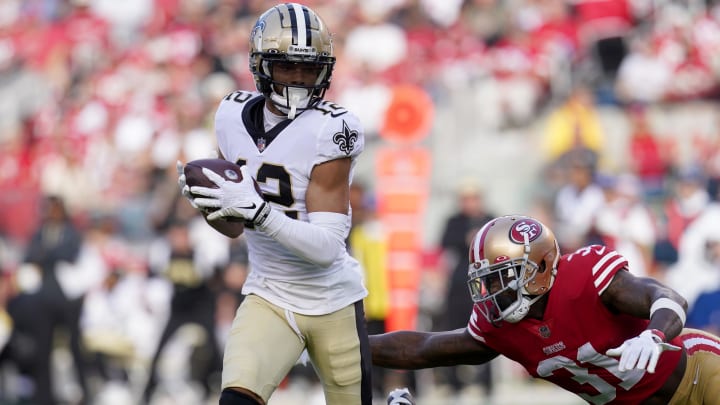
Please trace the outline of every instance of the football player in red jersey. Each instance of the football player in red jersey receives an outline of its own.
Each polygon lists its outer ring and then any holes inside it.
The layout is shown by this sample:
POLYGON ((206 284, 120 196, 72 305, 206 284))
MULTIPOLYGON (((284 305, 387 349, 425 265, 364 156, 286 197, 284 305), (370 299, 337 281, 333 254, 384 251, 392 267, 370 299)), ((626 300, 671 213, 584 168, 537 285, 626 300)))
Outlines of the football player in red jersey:
POLYGON ((467 328, 440 332, 398 331, 369 337, 374 363, 385 368, 414 369, 465 364, 482 364, 501 354, 521 364, 533 377, 545 379, 581 397, 590 404, 701 405, 720 404, 720 338, 699 330, 684 328, 687 304, 684 298, 670 288, 651 278, 634 277, 630 272, 625 258, 604 246, 592 245, 562 256, 553 232, 538 220, 524 216, 502 216, 491 221, 476 234, 470 249, 469 285, 474 304, 467 328))

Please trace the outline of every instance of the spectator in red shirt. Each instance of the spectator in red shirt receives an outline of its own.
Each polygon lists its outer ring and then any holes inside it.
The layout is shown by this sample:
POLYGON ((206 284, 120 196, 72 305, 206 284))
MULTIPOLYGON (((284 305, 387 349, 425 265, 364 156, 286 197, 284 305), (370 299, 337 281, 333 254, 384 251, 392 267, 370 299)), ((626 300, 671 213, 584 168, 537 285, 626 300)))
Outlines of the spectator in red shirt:
POLYGON ((641 182, 645 195, 651 198, 662 196, 664 188, 664 179, 668 169, 668 163, 665 157, 662 147, 649 123, 645 107, 640 105, 632 105, 627 110, 629 120, 631 129, 630 136, 630 141, 628 149, 628 161, 631 166, 631 170, 636 174, 641 182))

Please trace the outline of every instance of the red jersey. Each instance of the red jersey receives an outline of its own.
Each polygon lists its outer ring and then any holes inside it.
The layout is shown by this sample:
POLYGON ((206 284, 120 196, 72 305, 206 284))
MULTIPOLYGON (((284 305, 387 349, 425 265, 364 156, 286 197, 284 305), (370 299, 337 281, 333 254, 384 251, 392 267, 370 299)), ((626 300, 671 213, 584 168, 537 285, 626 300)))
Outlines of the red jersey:
MULTIPOLYGON (((543 320, 527 318, 515 324, 501 321, 497 327, 488 322, 476 304, 468 326, 470 334, 494 350, 519 363, 534 377, 544 379, 578 395, 591 404, 639 404, 661 388, 680 360, 681 352, 664 351, 658 362, 655 373, 635 369, 624 372, 618 372, 619 359, 603 354, 609 349, 619 346, 626 340, 636 336, 645 329, 649 321, 624 314, 612 313, 602 302, 600 296, 618 271, 627 270, 627 259, 604 246, 593 245, 582 248, 571 254, 562 256, 558 264, 557 275, 550 293, 543 320)), ((671 342, 681 347, 681 342, 675 340, 671 342)))

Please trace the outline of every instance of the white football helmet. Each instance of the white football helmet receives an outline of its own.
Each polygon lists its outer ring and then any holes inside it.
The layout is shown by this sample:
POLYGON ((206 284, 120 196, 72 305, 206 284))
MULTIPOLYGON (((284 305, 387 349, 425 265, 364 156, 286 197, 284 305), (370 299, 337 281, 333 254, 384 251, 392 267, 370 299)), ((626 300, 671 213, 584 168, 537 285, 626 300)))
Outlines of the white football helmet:
POLYGON ((468 284, 472 298, 488 321, 494 323, 502 320, 513 323, 518 322, 526 316, 532 304, 551 289, 554 280, 560 255, 559 247, 553 232, 538 220, 525 216, 504 216, 493 219, 477 232, 470 247, 469 256, 468 284))
POLYGON ((277 5, 263 13, 256 22, 250 37, 250 47, 249 64, 258 90, 271 100, 276 107, 292 119, 297 112, 311 107, 323 98, 329 85, 335 62, 331 35, 322 19, 312 10, 306 6, 295 3, 287 3, 277 5), (310 86, 278 82, 273 77, 272 63, 287 62, 309 64, 318 69, 317 81, 310 86))

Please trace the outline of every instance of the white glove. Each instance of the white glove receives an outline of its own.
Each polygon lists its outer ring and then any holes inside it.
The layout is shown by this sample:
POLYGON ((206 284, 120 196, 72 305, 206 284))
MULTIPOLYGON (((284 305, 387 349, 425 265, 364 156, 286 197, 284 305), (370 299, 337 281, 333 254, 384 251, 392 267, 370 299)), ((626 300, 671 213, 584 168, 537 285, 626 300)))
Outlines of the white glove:
POLYGON ((212 209, 216 210, 208 215, 207 219, 212 221, 224 217, 238 217, 258 225, 265 221, 271 209, 255 188, 253 179, 250 175, 246 166, 241 167, 242 180, 238 182, 228 181, 218 174, 206 168, 202 170, 204 175, 219 187, 211 188, 196 186, 191 187, 190 190, 193 194, 202 196, 207 198, 196 197, 194 201, 198 207, 205 209, 212 209))
POLYGON ((413 405, 415 404, 414 400, 412 396, 407 388, 397 388, 390 392, 387 398, 387 405, 413 405))
POLYGON ((192 206, 197 209, 198 207, 194 200, 193 196, 191 194, 190 189, 186 182, 186 177, 184 173, 184 167, 183 163, 178 160, 176 163, 176 168, 178 176, 178 183, 182 195, 187 198, 192 206))
POLYGON ((680 347, 664 342, 662 338, 651 330, 645 330, 636 337, 626 340, 621 346, 607 350, 606 355, 615 357, 620 356, 618 371, 624 371, 632 369, 647 369, 648 372, 654 373, 657 363, 662 352, 666 350, 677 351, 680 347))

